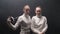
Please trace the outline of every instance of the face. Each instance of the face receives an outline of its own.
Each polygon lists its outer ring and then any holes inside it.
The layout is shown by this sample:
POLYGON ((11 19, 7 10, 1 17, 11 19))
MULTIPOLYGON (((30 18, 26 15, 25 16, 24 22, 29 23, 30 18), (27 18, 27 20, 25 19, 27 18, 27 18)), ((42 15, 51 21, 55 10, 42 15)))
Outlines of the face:
POLYGON ((29 4, 28 6, 27 4, 24 8, 24 10, 23 10, 25 14, 29 14, 30 10, 29 4))
POLYGON ((35 11, 36 14, 39 15, 40 15, 41 11, 41 8, 39 7, 37 7, 35 11))

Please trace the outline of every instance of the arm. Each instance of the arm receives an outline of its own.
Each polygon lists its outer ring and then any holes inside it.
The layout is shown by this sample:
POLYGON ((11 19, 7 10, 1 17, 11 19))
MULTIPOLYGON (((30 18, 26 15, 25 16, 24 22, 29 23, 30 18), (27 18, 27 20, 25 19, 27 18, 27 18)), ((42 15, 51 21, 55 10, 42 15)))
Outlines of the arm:
POLYGON ((38 34, 41 34, 39 33, 41 32, 36 29, 32 27, 31 26, 32 31, 38 34))
POLYGON ((48 27, 47 23, 47 19, 45 17, 45 22, 44 20, 45 25, 42 31, 42 33, 45 33, 46 32, 48 27))
POLYGON ((15 25, 12 24, 10 18, 7 19, 7 23, 9 26, 10 27, 14 30, 16 30, 18 26, 19 26, 21 21, 23 20, 19 17, 15 25))
POLYGON ((35 21, 34 23, 34 18, 32 18, 31 28, 33 32, 34 32, 38 34, 40 34, 40 31, 35 28, 34 29, 34 25, 35 21))

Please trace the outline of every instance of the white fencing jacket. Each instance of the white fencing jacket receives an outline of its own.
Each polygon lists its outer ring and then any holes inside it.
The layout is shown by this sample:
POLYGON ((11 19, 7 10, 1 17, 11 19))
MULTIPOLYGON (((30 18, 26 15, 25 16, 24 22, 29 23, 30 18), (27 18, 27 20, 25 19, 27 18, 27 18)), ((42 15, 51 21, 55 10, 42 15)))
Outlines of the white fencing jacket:
POLYGON ((38 34, 40 34, 40 32, 41 32, 45 33, 48 27, 47 22, 47 20, 45 16, 36 16, 38 15, 32 17, 32 22, 31 27, 32 31, 38 34))
MULTIPOLYGON (((24 33, 25 34, 24 32, 27 32, 30 31, 30 28, 31 28, 31 19, 29 15, 25 15, 25 14, 22 15, 21 16, 20 15, 15 25, 13 25, 12 23, 9 23, 9 25, 12 29, 14 29, 14 30, 18 28, 18 26, 21 26, 21 31, 22 31, 21 34, 23 34, 24 33), (22 32, 23 32, 23 33, 22 32)), ((9 21, 9 19, 8 20, 9 21)))

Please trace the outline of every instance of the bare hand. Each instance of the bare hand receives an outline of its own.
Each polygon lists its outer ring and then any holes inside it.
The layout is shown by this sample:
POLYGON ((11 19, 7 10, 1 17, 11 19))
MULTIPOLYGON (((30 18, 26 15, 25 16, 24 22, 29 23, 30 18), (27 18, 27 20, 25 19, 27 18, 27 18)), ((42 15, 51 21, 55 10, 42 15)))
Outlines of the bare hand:
POLYGON ((45 34, 41 32, 40 32, 39 34, 45 34))

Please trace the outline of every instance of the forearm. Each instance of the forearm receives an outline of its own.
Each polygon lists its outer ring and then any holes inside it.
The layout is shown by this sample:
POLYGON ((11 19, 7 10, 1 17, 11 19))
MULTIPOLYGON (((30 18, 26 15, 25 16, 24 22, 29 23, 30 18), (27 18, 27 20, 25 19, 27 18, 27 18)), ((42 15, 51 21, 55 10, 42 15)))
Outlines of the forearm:
POLYGON ((43 27, 42 33, 45 33, 47 30, 48 26, 46 25, 44 29, 43 27))
POLYGON ((44 28, 42 29, 42 33, 45 33, 47 30, 48 26, 47 22, 47 18, 45 18, 44 23, 44 28))
POLYGON ((14 30, 16 30, 16 28, 11 22, 7 22, 9 27, 13 29, 14 30))
POLYGON ((32 28, 32 31, 38 34, 40 33, 40 31, 34 28, 32 28))
POLYGON ((7 22, 9 26, 10 27, 14 30, 16 30, 20 24, 20 23, 22 20, 19 16, 18 20, 17 20, 15 25, 14 26, 11 22, 11 18, 9 18, 8 17, 7 22))

